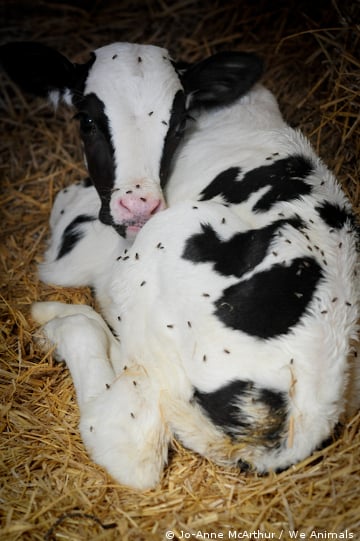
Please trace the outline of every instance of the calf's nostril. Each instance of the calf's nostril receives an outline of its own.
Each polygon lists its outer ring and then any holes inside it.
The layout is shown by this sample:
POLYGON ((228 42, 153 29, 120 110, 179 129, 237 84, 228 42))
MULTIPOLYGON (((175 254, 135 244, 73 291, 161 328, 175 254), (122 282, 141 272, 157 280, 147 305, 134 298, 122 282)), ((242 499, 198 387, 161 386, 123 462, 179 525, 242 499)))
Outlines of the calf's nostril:
POLYGON ((150 213, 151 215, 155 214, 159 209, 160 211, 161 205, 161 200, 159 200, 156 205, 151 211, 150 213))
POLYGON ((128 200, 120 199, 118 202, 120 207, 122 207, 129 211, 131 211, 131 208, 128 207, 132 205, 129 205, 129 201, 128 200))

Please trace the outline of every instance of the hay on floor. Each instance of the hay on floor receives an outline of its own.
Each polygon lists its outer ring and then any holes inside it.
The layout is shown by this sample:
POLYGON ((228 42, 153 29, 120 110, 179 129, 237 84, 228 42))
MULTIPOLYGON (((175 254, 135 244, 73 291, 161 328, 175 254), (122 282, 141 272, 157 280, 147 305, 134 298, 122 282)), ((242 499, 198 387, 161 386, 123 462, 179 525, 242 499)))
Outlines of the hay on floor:
MULTIPOLYGON (((91 304, 93 300, 89 289, 65 289, 46 286, 38 281, 36 269, 46 244, 50 209, 57 190, 85 176, 77 131, 71 112, 61 107, 56 113, 40 100, 23 95, 1 74, 0 108, 1 120, 1 292, 0 397, 1 404, 0 475, 0 538, 7 541, 70 540, 161 541, 170 529, 179 540, 183 533, 193 538, 233 539, 244 533, 260 539, 267 535, 290 539, 289 531, 300 530, 309 538, 343 532, 344 537, 357 539, 360 533, 360 415, 350 420, 337 440, 298 465, 281 474, 262 477, 219 467, 174 443, 169 462, 159 488, 141 494, 118 485, 88 459, 77 430, 78 413, 72 381, 65 366, 54 362, 51 352, 43 354, 32 340, 34 330, 28 307, 33 300, 58 300, 91 304)), ((85 58, 88 51, 114 40, 146 42, 168 47, 176 58, 192 61, 223 49, 241 49, 259 52, 267 62, 265 81, 276 94, 288 122, 303 129, 319 153, 337 175, 358 212, 360 207, 360 93, 359 86, 360 52, 359 2, 318 1, 310 3, 300 1, 258 2, 203 0, 179 0, 54 2, 6 0, 0 8, 0 43, 12 40, 34 39, 56 47, 75 60, 85 58)))

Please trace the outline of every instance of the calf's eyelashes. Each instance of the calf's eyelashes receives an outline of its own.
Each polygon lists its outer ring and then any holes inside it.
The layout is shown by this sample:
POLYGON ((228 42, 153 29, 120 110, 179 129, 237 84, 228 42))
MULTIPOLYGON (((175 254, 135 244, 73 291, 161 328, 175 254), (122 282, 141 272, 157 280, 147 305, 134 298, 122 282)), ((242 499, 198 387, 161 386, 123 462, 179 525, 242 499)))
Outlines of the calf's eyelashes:
POLYGON ((87 137, 95 135, 97 128, 96 122, 89 116, 84 112, 79 112, 73 117, 78 120, 79 120, 80 132, 82 136, 86 138, 87 137))

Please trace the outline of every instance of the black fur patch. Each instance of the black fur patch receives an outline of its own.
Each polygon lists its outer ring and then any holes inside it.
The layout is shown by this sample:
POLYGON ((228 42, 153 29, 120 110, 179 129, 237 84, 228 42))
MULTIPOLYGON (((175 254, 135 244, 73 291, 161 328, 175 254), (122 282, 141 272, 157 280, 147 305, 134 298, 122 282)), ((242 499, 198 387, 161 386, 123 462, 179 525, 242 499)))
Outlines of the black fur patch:
POLYGON ((263 188, 269 188, 260 198, 254 206, 253 211, 266 211, 279 201, 290 201, 311 193, 311 186, 305 182, 306 178, 311 174, 314 168, 312 162, 304 156, 300 155, 296 155, 277 160, 271 164, 258 167, 244 174, 243 178, 239 178, 242 170, 238 167, 232 167, 221 173, 205 188, 201 194, 200 200, 209 200, 220 194, 227 203, 236 204, 244 202, 253 194, 263 188))
POLYGON ((76 106, 79 111, 77 115, 80 121, 80 130, 82 137, 90 176, 100 197, 102 205, 99 215, 100 221, 107 225, 113 225, 112 219, 109 206, 110 203, 111 191, 114 185, 115 174, 114 151, 110 133, 109 122, 104 110, 104 104, 95 94, 91 93, 76 101, 76 106))
POLYGON ((22 42, 21 41, 6 44, 0 47, 0 62, 11 77, 22 89, 35 95, 41 96, 45 96, 51 91, 56 90, 62 93, 68 88, 75 94, 82 93, 88 73, 94 61, 94 53, 86 64, 72 64, 67 58, 57 51, 40 43, 34 42, 22 42))
POLYGON ((67 254, 75 247, 77 243, 84 235, 83 231, 80 229, 81 224, 90 222, 96 220, 96 217, 88 215, 79 215, 66 227, 63 233, 62 238, 62 242, 57 256, 57 260, 58 260, 67 254))
POLYGON ((90 177, 86 177, 86 178, 82 180, 81 184, 84 188, 93 187, 94 185, 90 177))
POLYGON ((348 212, 346 208, 341 207, 337 204, 324 201, 320 206, 316 207, 316 210, 319 214, 321 218, 330 228, 339 229, 343 228, 347 222, 352 226, 354 226, 354 219, 353 215, 348 212))
POLYGON ((172 158, 183 136, 186 124, 185 96, 183 91, 178 90, 173 101, 168 131, 165 139, 163 148, 159 174, 162 188, 166 185, 170 170, 172 158))
POLYGON ((314 259, 307 257, 294 259, 289 265, 277 264, 266 270, 253 275, 250 279, 237 283, 225 289, 222 296, 215 303, 216 309, 214 313, 225 325, 231 328, 262 339, 270 339, 286 333, 299 322, 311 301, 317 285, 322 275, 321 269, 314 259))
POLYGON ((260 263, 266 255, 270 244, 275 235, 284 225, 289 224, 296 228, 302 227, 303 223, 299 218, 293 218, 286 220, 278 220, 261 229, 256 229, 236 234, 227 241, 221 240, 213 228, 209 225, 201 224, 202 232, 194 235, 187 240, 182 257, 195 263, 210 262, 214 262, 214 270, 221 274, 226 276, 233 275, 240 277, 245 273, 250 271, 260 263))
POLYGON ((269 448, 277 447, 283 438, 287 417, 287 401, 285 393, 257 387, 252 381, 235 380, 216 390, 208 393, 195 390, 194 399, 214 424, 235 440, 245 438, 254 444, 263 445, 269 448))
POLYGON ((219 195, 221 195, 226 202, 241 202, 242 200, 240 192, 240 182, 237 180, 242 170, 238 167, 232 167, 219 173, 205 189, 200 193, 200 200, 203 201, 212 199, 219 195))
POLYGON ((240 98, 240 96, 245 95, 250 89, 261 77, 263 70, 263 61, 253 53, 245 52, 222 51, 192 65, 183 63, 185 62, 174 64, 181 79, 189 101, 188 107, 193 108, 203 108, 208 109, 229 104, 240 98))

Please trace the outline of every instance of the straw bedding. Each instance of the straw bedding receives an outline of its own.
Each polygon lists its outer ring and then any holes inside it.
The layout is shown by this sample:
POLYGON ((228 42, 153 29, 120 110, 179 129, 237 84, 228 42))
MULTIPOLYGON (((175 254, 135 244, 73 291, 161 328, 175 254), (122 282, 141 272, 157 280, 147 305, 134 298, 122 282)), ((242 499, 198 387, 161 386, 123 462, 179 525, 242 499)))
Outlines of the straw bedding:
MULTIPOLYGON (((72 381, 65 366, 54 362, 50 351, 44 355, 33 342, 34 325, 29 316, 29 304, 36 299, 93 303, 89 289, 65 289, 46 286, 37 279, 36 268, 46 245, 50 208, 57 190, 85 176, 78 135, 71 112, 61 107, 56 113, 40 100, 22 95, 2 74, 0 99, 1 113, 1 292, 0 399, 1 403, 0 476, 0 539, 7 540, 164 540, 166 531, 173 530, 175 538, 220 539, 274 536, 289 540, 291 530, 299 530, 309 539, 317 535, 333 539, 335 533, 358 540, 360 532, 360 415, 350 420, 332 443, 300 464, 279 475, 259 476, 217 466, 174 443, 169 462, 159 488, 141 494, 116 484, 87 457, 77 431, 78 413, 72 381)), ((86 57, 85 52, 114 40, 146 42, 169 47, 174 57, 192 61, 219 50, 240 49, 255 51, 264 56, 267 66, 265 81, 276 94, 288 122, 303 129, 322 157, 336 173, 358 212, 360 203, 360 88, 360 14, 358 2, 294 2, 192 0, 94 1, 71 2, 9 1, 2 3, 0 41, 35 39, 56 47, 76 61, 86 57)))

